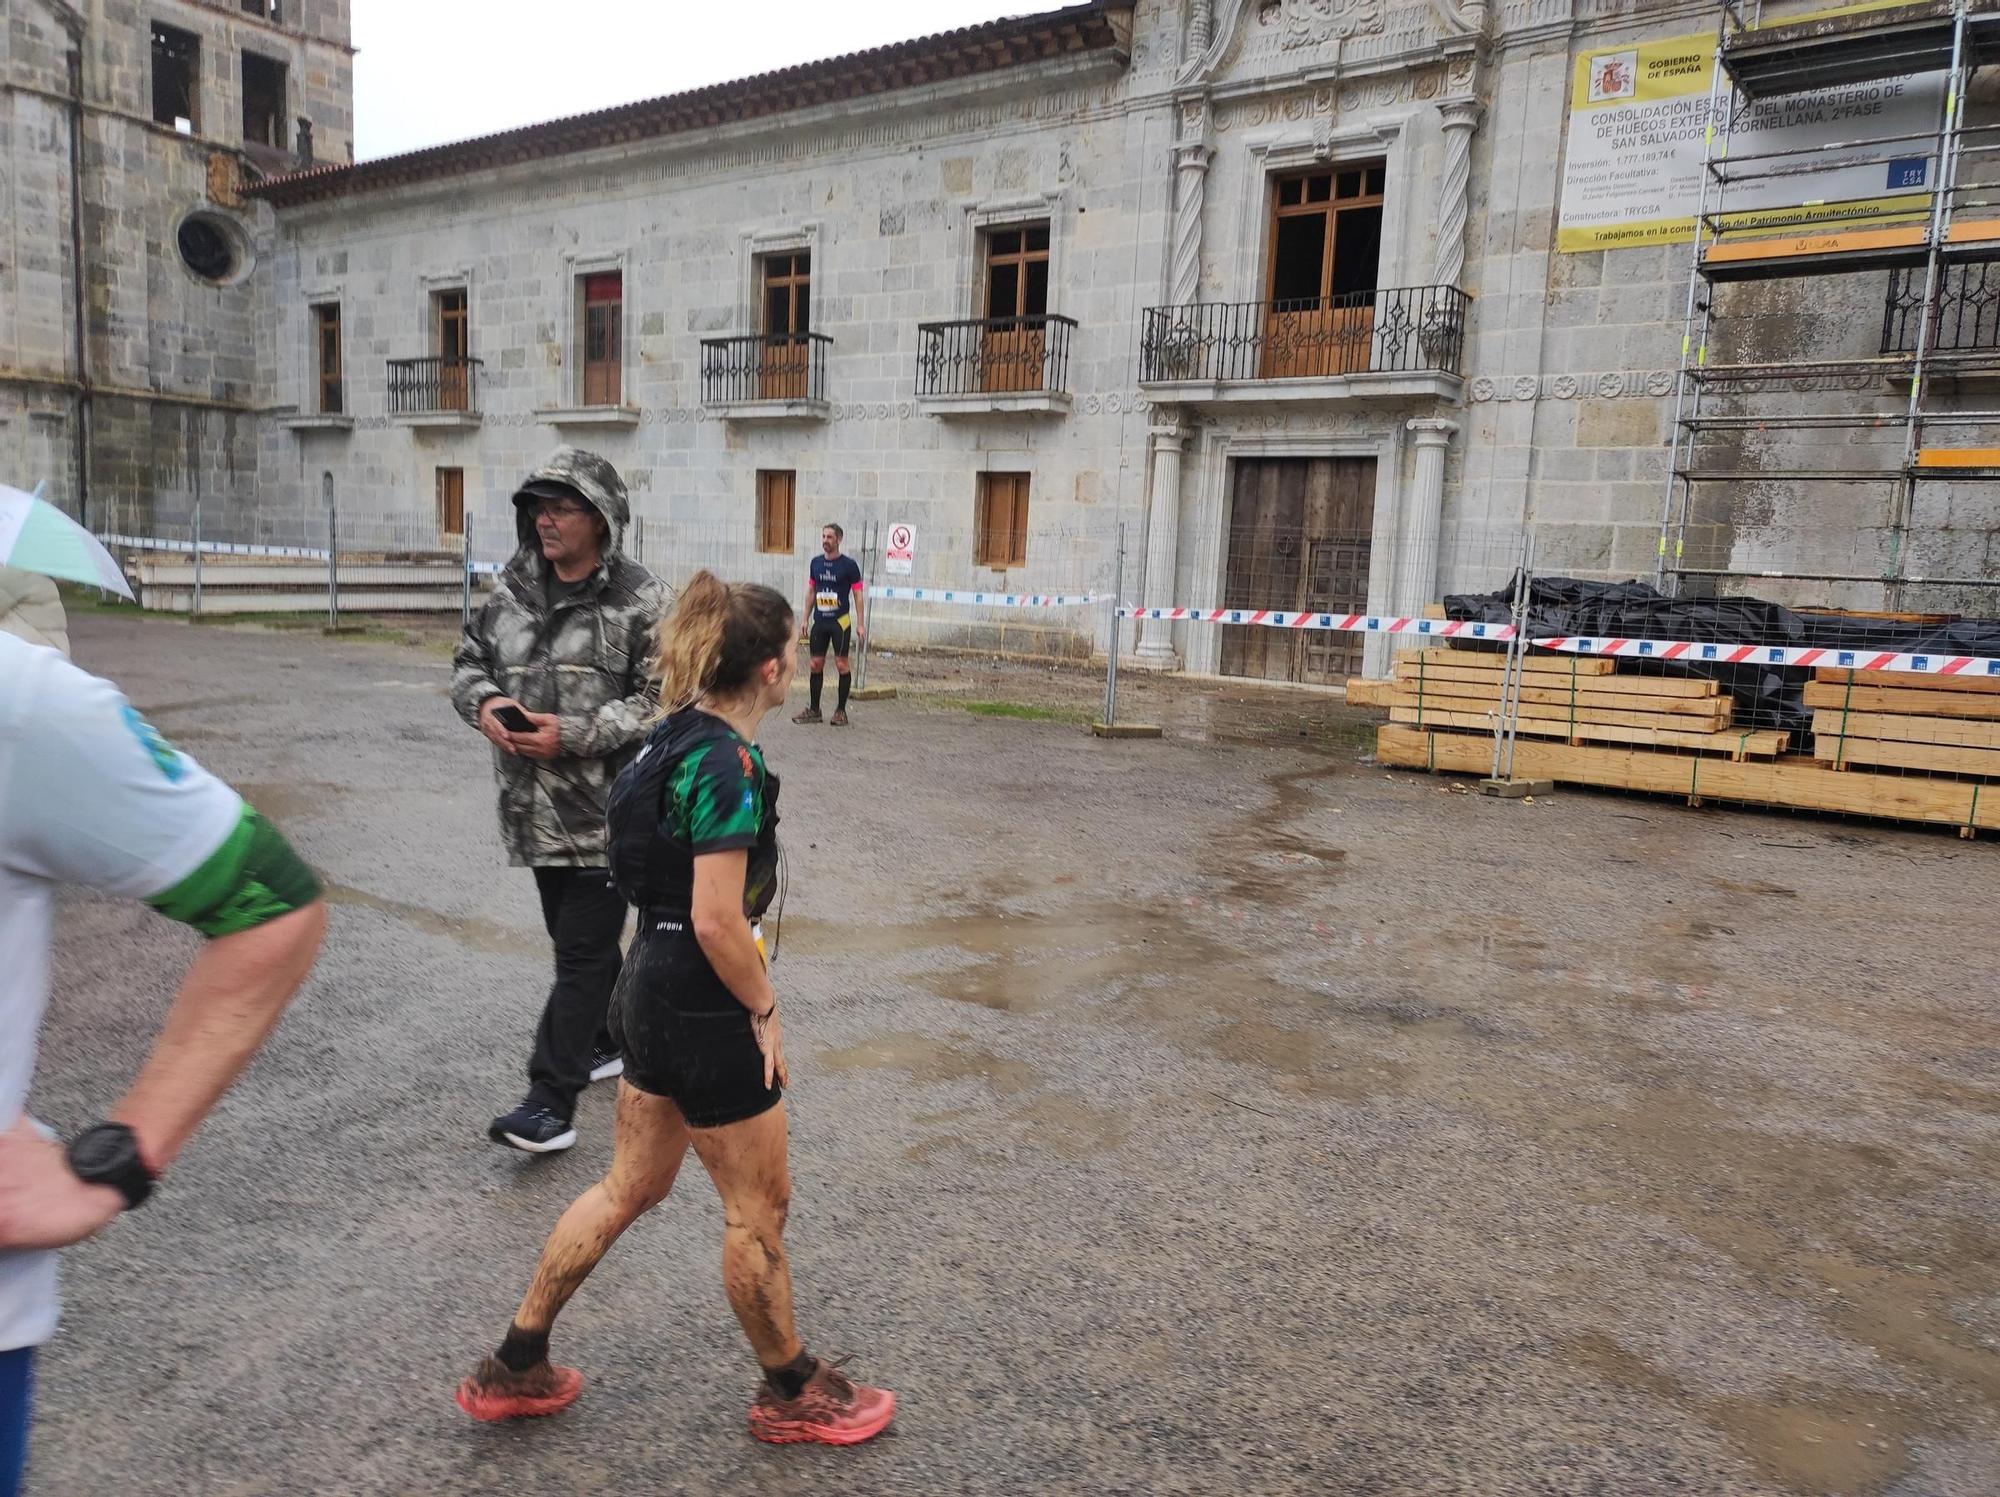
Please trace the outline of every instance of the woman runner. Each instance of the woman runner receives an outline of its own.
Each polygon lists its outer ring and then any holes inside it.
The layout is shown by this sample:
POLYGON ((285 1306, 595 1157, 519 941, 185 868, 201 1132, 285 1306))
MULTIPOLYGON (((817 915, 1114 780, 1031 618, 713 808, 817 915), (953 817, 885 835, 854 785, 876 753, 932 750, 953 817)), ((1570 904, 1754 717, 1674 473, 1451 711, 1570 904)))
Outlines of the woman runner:
POLYGON ((724 1206, 723 1280, 727 1295, 764 1371, 748 1415, 754 1436, 772 1442, 860 1443, 885 1429, 895 1412, 893 1392, 853 1383, 833 1364, 808 1355, 795 1331, 790 1274, 782 1240, 789 1197, 783 1032, 757 926, 776 884, 778 776, 768 772, 754 740, 760 719, 783 702, 796 667, 792 610, 780 593, 759 585, 726 585, 704 570, 690 582, 662 625, 656 669, 664 702, 679 704, 653 728, 638 758, 620 774, 607 814, 612 878, 639 911, 638 930, 612 1003, 612 1027, 627 1060, 617 1099, 613 1160, 608 1174, 576 1200, 557 1223, 504 1340, 459 1387, 456 1401, 472 1417, 487 1420, 556 1413, 579 1397, 582 1374, 547 1360, 549 1333, 558 1313, 622 1231, 667 1197, 691 1143, 724 1206))

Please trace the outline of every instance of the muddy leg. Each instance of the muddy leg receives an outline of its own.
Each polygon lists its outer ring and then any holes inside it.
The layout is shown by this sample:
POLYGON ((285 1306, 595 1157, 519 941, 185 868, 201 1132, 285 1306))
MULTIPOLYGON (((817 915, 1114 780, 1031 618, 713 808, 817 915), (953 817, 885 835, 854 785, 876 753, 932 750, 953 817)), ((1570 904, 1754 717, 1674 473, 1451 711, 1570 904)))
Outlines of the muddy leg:
POLYGON ((723 1273, 726 1294, 762 1366, 775 1369, 793 1363, 803 1351, 794 1324, 791 1278, 782 1240, 789 1203, 786 1108, 783 1102, 754 1118, 718 1129, 694 1130, 693 1147, 716 1185, 725 1210, 723 1273))
POLYGON ((621 1080, 617 1101, 613 1164, 604 1178, 578 1198, 558 1221, 543 1250, 534 1278, 515 1316, 515 1325, 523 1331, 546 1332, 568 1300, 625 1229, 669 1194, 688 1147, 689 1132, 674 1102, 644 1093, 621 1080))

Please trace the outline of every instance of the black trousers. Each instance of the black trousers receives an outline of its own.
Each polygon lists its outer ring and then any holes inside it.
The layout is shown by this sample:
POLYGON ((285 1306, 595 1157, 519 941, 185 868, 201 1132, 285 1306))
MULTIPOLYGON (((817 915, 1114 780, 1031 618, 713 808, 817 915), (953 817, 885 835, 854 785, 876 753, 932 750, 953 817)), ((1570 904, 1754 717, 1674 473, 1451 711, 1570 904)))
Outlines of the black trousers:
POLYGON ((577 1097, 587 1085, 593 1049, 612 1049, 606 1022, 610 998, 622 966, 621 939, 628 908, 604 869, 538 868, 534 871, 547 930, 554 947, 554 979, 537 1032, 529 1069, 529 1100, 549 1107, 566 1118, 572 1115, 577 1097))

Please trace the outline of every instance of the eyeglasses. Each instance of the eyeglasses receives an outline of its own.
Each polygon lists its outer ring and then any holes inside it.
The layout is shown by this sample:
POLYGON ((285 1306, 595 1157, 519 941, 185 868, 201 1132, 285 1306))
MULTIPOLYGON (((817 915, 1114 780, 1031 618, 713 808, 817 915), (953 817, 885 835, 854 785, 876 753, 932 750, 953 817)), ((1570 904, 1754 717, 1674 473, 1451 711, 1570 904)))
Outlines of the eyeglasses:
POLYGON ((560 520, 589 513, 589 506, 566 500, 545 498, 534 500, 534 507, 537 512, 560 520))

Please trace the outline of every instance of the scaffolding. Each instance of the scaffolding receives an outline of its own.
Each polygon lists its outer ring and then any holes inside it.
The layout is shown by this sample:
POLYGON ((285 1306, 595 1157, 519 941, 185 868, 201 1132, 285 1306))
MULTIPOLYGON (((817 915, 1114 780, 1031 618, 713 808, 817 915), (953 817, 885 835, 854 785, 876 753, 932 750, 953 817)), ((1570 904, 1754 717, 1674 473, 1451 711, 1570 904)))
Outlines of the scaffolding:
POLYGON ((1663 591, 1713 596, 1738 578, 1878 586, 1881 608, 1899 611, 1916 583, 1980 589, 2000 586, 1989 565, 1968 576, 1911 571, 1911 542, 1920 496, 1930 486, 2000 479, 2000 382, 1966 408, 1961 397, 2000 370, 2000 125, 1967 125, 1967 94, 1974 70, 2000 62, 2000 0, 1928 0, 1838 8, 1814 16, 1766 18, 1764 0, 1722 0, 1703 138, 1704 146, 1656 579, 1663 591), (1736 556, 1690 556, 1688 544, 1745 485, 1882 486, 1880 567, 1846 570, 1814 567, 1795 550, 1772 565, 1747 566, 1736 556), (1844 275, 1888 270, 1879 354, 1832 358, 1768 357, 1741 351, 1714 361, 1718 288, 1736 283, 1844 275), (1944 89, 1934 128, 1759 151, 1730 149, 1752 111, 1798 95, 1941 72, 1944 89), (1827 387, 1868 390, 1901 409, 1795 410, 1790 396, 1827 387), (1802 462, 1800 444, 1834 460, 1858 442, 1894 449, 1900 432, 1899 460, 1802 462), (1858 167, 1878 168, 1887 194, 1814 196, 1828 180, 1850 188, 1858 167), (1741 206, 1756 184, 1784 181, 1783 208, 1741 206), (1778 437, 1777 463, 1757 462, 1747 449, 1778 437))

